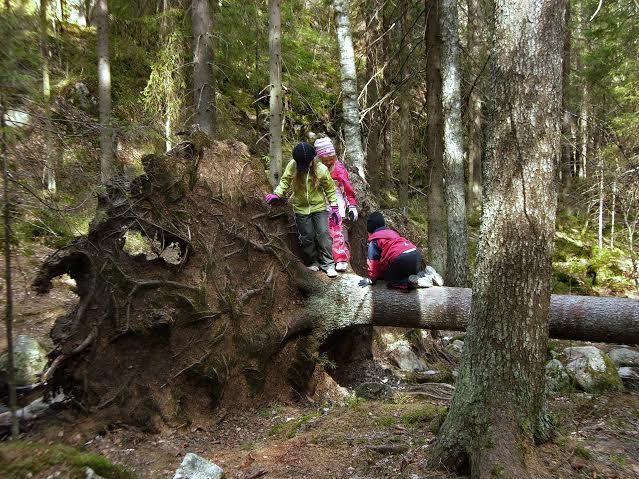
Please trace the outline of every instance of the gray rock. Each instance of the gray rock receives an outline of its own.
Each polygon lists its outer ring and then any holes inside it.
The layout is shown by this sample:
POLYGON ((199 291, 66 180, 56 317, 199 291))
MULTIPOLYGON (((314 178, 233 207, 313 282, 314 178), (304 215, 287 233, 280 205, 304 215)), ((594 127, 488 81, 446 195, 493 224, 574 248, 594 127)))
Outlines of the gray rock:
MULTIPOLYGON (((43 371, 47 364, 47 352, 43 346, 35 339, 25 335, 19 335, 14 342, 14 365, 16 373, 16 386, 25 386, 37 383, 39 379, 37 375, 43 371)), ((8 355, 5 351, 0 357, 0 374, 3 378, 7 378, 8 355)))
POLYGON ((604 353, 594 346, 566 347, 563 352, 566 362, 565 367, 574 379, 577 385, 583 390, 587 392, 594 392, 606 390, 620 390, 622 386, 618 373, 614 364, 604 353))
POLYGON ((355 391, 356 396, 366 399, 377 399, 390 397, 392 394, 392 388, 385 384, 374 382, 367 382, 361 384, 355 388, 354 393, 355 391))
POLYGON ((426 371, 426 365, 416 354, 412 349, 408 341, 404 339, 401 339, 389 345, 387 350, 389 359, 392 364, 405 371, 411 372, 426 371))
POLYGON ((546 387, 548 392, 555 393, 563 392, 572 389, 572 382, 570 376, 561 362, 557 359, 552 359, 545 365, 546 377, 546 387))
POLYGON ((639 352, 635 350, 625 347, 619 347, 611 350, 608 354, 611 360, 618 366, 622 366, 639 367, 639 352))
POLYGON ((85 474, 85 479, 105 479, 104 477, 97 474, 94 470, 89 467, 86 467, 85 474))
POLYGON ((447 345, 445 349, 454 356, 458 358, 460 358, 462 354, 464 345, 464 341, 458 340, 460 339, 455 339, 453 342, 448 345, 447 345))
POLYGON ((619 375, 624 385, 627 390, 632 391, 639 392, 639 367, 619 367, 619 375))
POLYGON ((223 478, 223 470, 218 466, 193 453, 187 453, 178 469, 177 469, 173 479, 219 479, 223 478))

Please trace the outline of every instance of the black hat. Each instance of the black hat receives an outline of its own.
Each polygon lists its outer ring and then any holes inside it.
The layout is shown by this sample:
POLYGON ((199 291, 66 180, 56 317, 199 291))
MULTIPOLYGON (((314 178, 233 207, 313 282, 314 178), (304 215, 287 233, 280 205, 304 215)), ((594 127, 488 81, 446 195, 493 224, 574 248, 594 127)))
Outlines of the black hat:
POLYGON ((385 221, 382 213, 377 211, 372 213, 368 216, 367 223, 367 232, 372 233, 377 229, 381 227, 385 227, 385 221))
POLYGON ((307 143, 303 142, 295 146, 292 152, 292 156, 296 163, 296 169, 299 171, 306 171, 316 155, 314 147, 307 143))

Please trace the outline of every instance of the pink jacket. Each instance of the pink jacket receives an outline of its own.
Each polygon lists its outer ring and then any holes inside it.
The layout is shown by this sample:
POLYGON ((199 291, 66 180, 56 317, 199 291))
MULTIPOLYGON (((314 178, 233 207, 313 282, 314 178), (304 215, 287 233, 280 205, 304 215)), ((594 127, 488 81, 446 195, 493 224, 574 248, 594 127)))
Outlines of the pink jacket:
POLYGON ((331 177, 336 183, 338 188, 340 188, 343 192, 349 205, 356 206, 357 204, 354 191, 350 183, 349 178, 349 174, 347 170, 343 164, 338 160, 336 160, 331 173, 331 177))
POLYGON ((401 254, 410 250, 417 249, 413 243, 399 235, 396 231, 385 227, 377 230, 368 236, 368 255, 367 262, 369 278, 373 281, 383 278, 385 272, 393 261, 401 254))

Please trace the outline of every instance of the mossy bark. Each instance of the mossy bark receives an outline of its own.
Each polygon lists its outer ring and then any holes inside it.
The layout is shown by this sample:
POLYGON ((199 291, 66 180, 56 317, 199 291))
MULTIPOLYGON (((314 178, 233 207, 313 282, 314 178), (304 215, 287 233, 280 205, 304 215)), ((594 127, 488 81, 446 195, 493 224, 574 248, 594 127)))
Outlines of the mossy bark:
POLYGON ((496 471, 510 478, 529 477, 524 451, 526 442, 547 436, 548 428, 544 406, 545 379, 544 372, 550 303, 551 260, 554 235, 557 161, 560 153, 559 135, 563 9, 561 0, 546 2, 527 0, 516 5, 503 0, 498 0, 493 4, 491 78, 492 90, 488 99, 488 131, 484 170, 484 193, 480 242, 471 313, 460 370, 452 406, 439 434, 435 455, 442 464, 454 467, 470 466, 471 477, 494 477, 496 471))

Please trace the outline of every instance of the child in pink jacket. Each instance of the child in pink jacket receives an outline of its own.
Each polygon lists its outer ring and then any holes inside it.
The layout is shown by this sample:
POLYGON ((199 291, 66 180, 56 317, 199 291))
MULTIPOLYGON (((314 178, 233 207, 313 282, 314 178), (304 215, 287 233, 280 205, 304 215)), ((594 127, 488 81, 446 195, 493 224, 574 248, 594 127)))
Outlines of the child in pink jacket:
MULTIPOLYGON (((336 157, 335 149, 329 137, 324 137, 316 140, 314 144, 317 156, 329 170, 332 178, 335 183, 339 210, 342 218, 347 216, 352 221, 356 221, 358 217, 357 204, 354 191, 349 180, 349 174, 345 167, 336 157)), ((333 258, 336 264, 336 270, 342 272, 346 271, 350 257, 350 253, 346 241, 346 232, 341 222, 338 223, 329 221, 329 232, 333 241, 333 258)))

